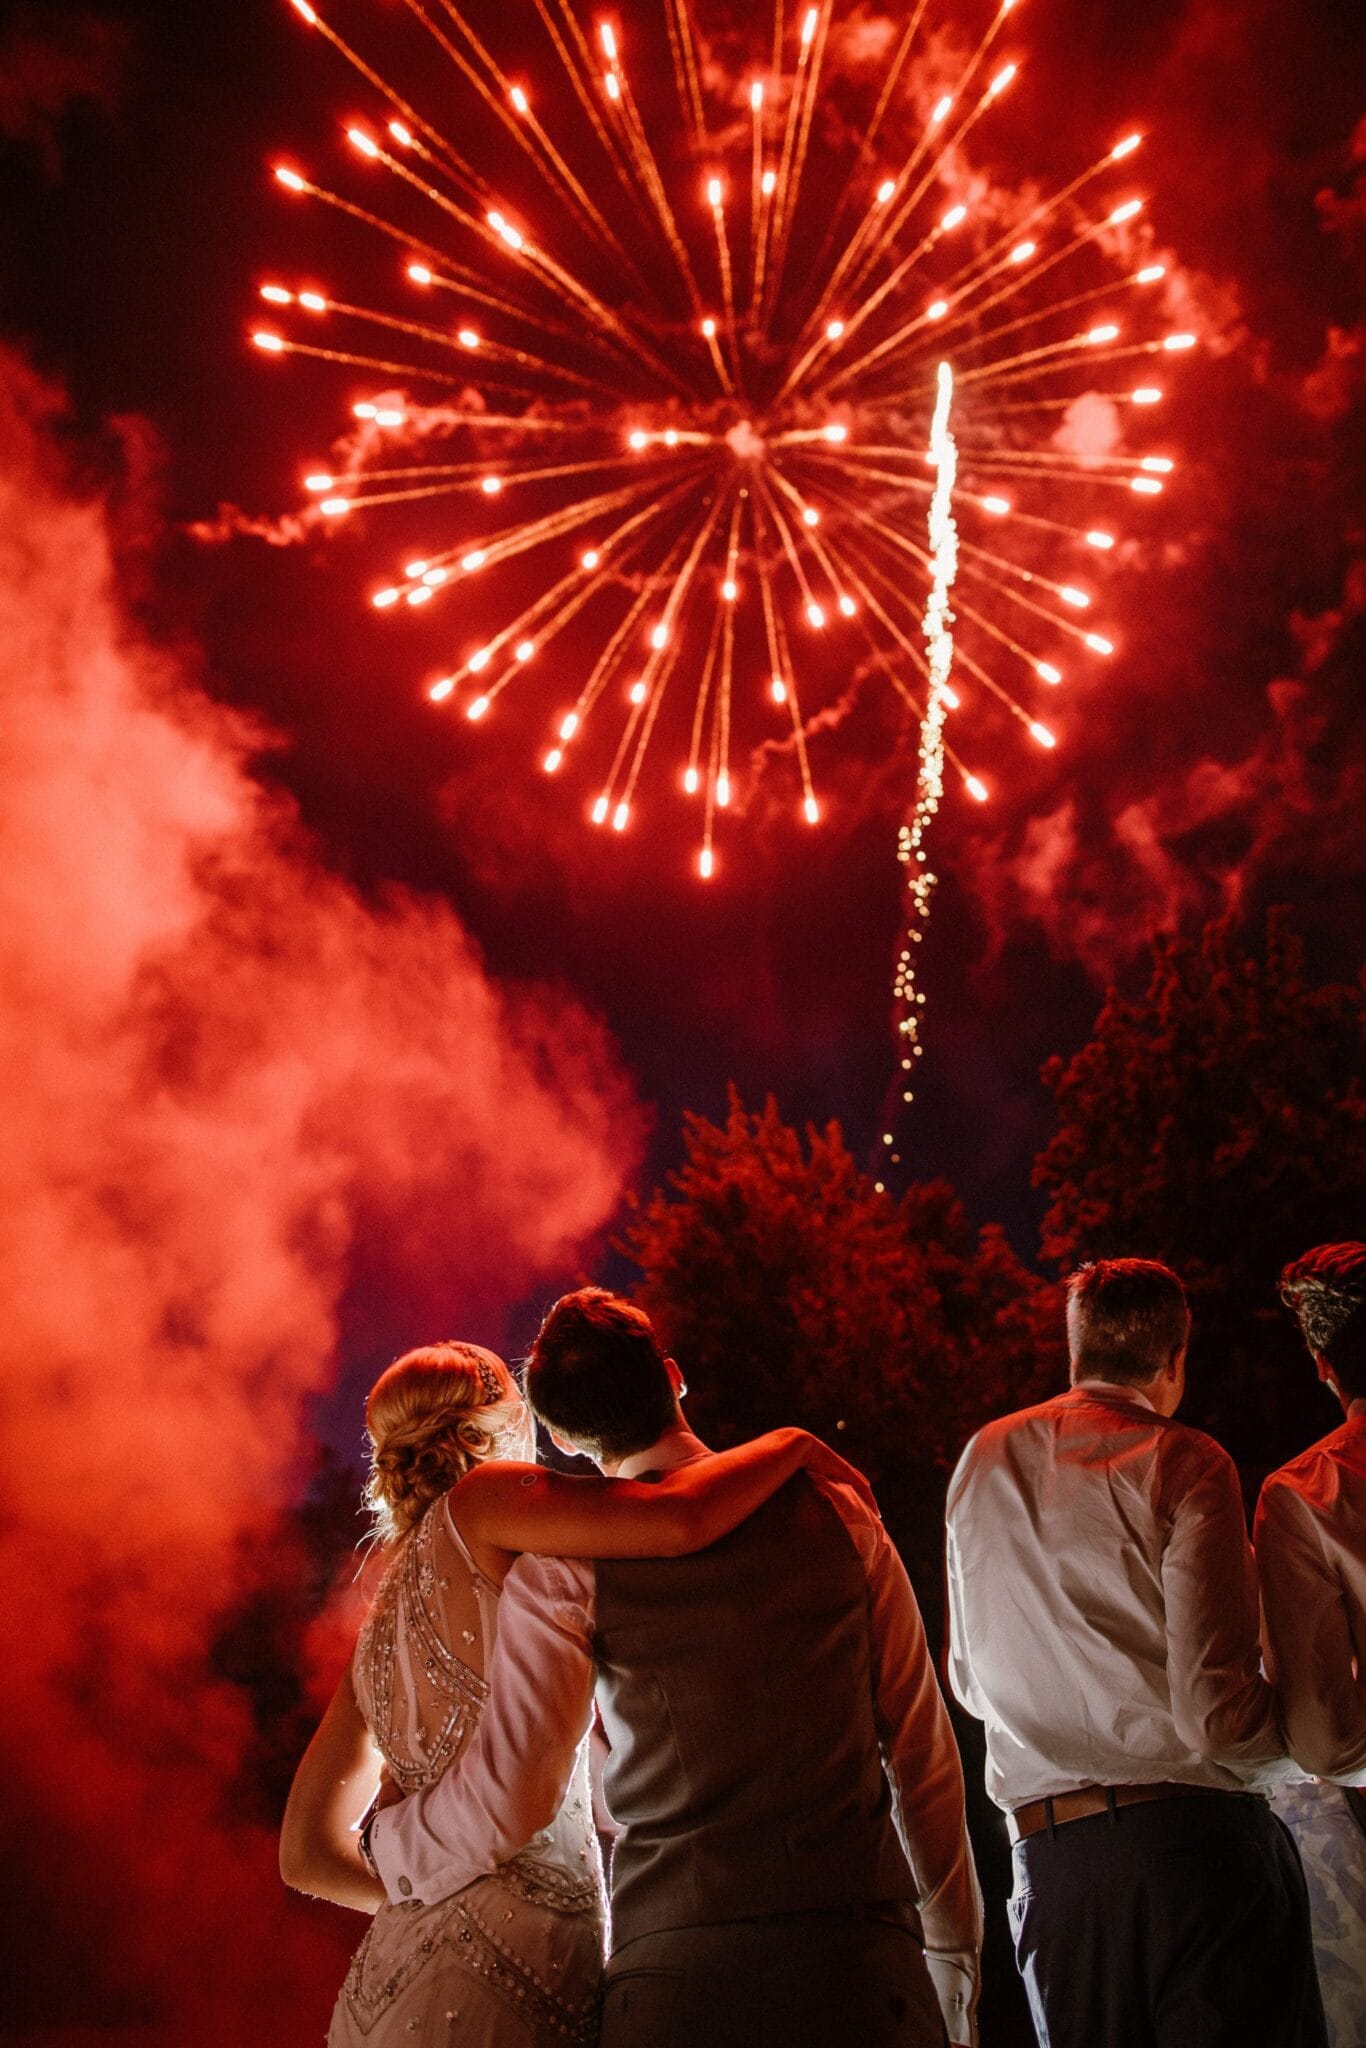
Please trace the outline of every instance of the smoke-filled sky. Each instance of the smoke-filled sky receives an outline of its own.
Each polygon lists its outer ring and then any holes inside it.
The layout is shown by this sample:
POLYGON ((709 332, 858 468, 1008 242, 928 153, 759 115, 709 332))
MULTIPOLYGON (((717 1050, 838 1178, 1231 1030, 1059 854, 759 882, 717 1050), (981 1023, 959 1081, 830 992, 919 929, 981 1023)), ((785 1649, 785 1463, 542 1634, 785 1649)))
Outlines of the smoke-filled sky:
POLYGON ((6 1505, 0 1542, 20 1823, 7 1839, 39 1901, 62 1898, 69 1928, 92 1923, 119 1956, 70 1969, 58 1946, 22 1985, 44 2018, 96 2022, 150 1979, 173 1991, 174 2039, 207 2038, 197 1973, 182 1986, 174 1959, 197 1925, 238 1924, 239 2019, 312 1978, 284 1920, 266 1955, 251 1954, 252 1902, 273 1898, 267 1841, 221 1813, 246 1728, 244 1698, 206 1675, 205 1649, 245 1585, 241 1546, 267 1528, 301 1479, 300 1414, 353 1360, 409 1331, 488 1326, 530 1281, 558 1278, 612 1215, 639 1148, 640 1117, 611 1041, 565 988, 495 982, 448 904, 398 887, 364 896, 331 869, 289 800, 252 777, 261 733, 205 695, 190 651, 151 645, 121 592, 119 517, 94 496, 58 393, 7 351, 0 355, 0 678, 5 797, 0 833, 0 1159, 6 1505))
MULTIPOLYGON (((888 972, 898 924, 893 828, 906 792, 905 767, 874 724, 816 752, 828 823, 813 835, 775 813, 727 844, 724 886, 701 892, 690 870, 691 837, 643 830, 606 847, 563 791, 532 772, 537 725, 476 733, 421 699, 443 634, 371 614, 364 599, 396 550, 379 525, 294 549, 196 544, 183 531, 227 503, 267 518, 295 507, 301 471, 330 448, 355 382, 265 362, 244 344, 261 278, 310 254, 335 284, 354 248, 281 203, 266 166, 284 155, 334 167, 338 119, 371 110, 367 96, 279 0, 195 9, 130 0, 121 6, 22 6, 10 19, 0 122, 9 132, 3 320, 70 393, 138 523, 129 589, 153 638, 190 649, 209 693, 267 723, 277 738, 260 771, 295 797, 328 862, 364 890, 405 882, 451 901, 497 975, 561 977, 607 1025, 655 1123, 654 1166, 674 1156, 680 1107, 718 1108, 728 1077, 800 1118, 841 1115, 859 1151, 873 1142, 889 1063, 888 972)), ((945 803, 933 847, 943 882, 924 963, 926 1053, 906 1155, 915 1172, 948 1171, 979 1215, 999 1217, 1031 1248, 1028 1162, 1048 1124, 1038 1063, 1080 1041, 1106 978, 1131 972, 1150 928, 1284 899, 1300 907, 1318 966, 1352 974, 1360 963, 1362 726, 1352 701, 1361 643, 1360 503, 1351 494, 1360 439, 1365 148, 1356 8, 1176 0, 1137 9, 1084 0, 1031 0, 1018 19, 1022 75, 972 152, 989 179, 1063 179, 1132 124, 1149 133, 1138 184, 1205 347, 1171 384, 1160 428, 1182 467, 1146 543, 1125 552, 1103 600, 1122 638, 1119 658, 1046 705, 1061 744, 1048 756, 993 728, 985 750, 992 806, 945 803)), ((865 6, 849 62, 879 45, 883 16, 865 6)))
MULTIPOLYGON (((514 748, 434 715, 414 686, 425 656, 365 605, 377 558, 363 532, 290 548, 193 537, 226 504, 274 518, 336 432, 342 387, 264 363, 244 345, 257 286, 291 235, 264 166, 292 146, 318 148, 357 101, 280 0, 33 2, 0 27, 0 1127, 7 1479, 0 1565, 24 1650, 6 1676, 25 1798, 7 1853, 58 1932, 16 1995, 48 2048, 117 2036, 128 2044, 297 2040, 324 2008, 336 1957, 275 1903, 268 1842, 223 1797, 246 1740, 241 1697, 208 1676, 205 1649, 240 1589, 242 1549, 297 1487, 307 1418, 351 1441, 365 1377, 397 1348, 439 1328, 520 1344, 534 1303, 597 1264, 621 1200, 676 1159, 681 1109, 718 1110, 729 1078, 798 1118, 840 1116, 859 1150, 870 1146, 891 1061, 888 979, 899 914, 893 844, 907 770, 856 733, 827 756, 828 823, 810 834, 773 815, 736 837, 723 887, 701 892, 674 838, 636 834, 604 848, 514 748), (207 1979, 229 1966, 244 1986, 230 2024, 207 1979)), ((1029 1163, 1048 1126, 1038 1065, 1081 1042, 1107 978, 1137 972, 1150 928, 1291 902, 1323 973, 1361 971, 1366 760, 1361 454, 1366 164, 1359 9, 1327 0, 1028 0, 1025 73, 982 159, 993 178, 1065 175, 1136 121, 1152 135, 1143 186, 1206 345, 1180 380, 1163 427, 1183 463, 1152 542, 1120 564, 1112 587, 1121 656, 1051 711, 1057 752, 1000 751, 989 810, 946 801, 933 843, 942 880, 923 967, 926 1057, 906 1154, 1033 1250, 1029 1163)))

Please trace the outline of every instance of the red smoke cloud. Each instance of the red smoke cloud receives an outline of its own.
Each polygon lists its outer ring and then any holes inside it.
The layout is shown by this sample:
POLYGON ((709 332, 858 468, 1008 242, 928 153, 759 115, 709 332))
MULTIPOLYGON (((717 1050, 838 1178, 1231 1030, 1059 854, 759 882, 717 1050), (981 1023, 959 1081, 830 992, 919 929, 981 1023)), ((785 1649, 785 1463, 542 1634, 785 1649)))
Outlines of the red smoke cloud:
MULTIPOLYGON (((1192 429, 1173 493, 1172 538, 1146 565, 1151 610, 1130 620, 1123 660, 1107 683, 1060 702, 1056 721, 1071 772, 1064 792, 962 837, 954 861, 982 912, 989 966, 1023 929, 1040 930, 1057 960, 1075 960, 1101 982, 1123 973, 1157 928, 1190 930, 1208 917, 1240 913, 1254 926, 1268 903, 1293 902, 1299 923, 1333 947, 1359 948, 1366 765, 1360 716, 1360 662, 1366 638, 1366 560, 1352 457, 1364 399, 1363 328, 1332 316, 1359 307, 1366 260, 1366 121, 1348 138, 1323 142, 1307 165, 1265 143, 1247 152, 1225 137, 1217 158, 1248 183, 1250 216, 1295 204, 1325 279, 1318 297, 1306 300, 1297 331, 1260 335, 1231 298, 1219 335, 1219 291, 1195 277, 1206 313, 1206 355, 1237 345, 1219 372, 1194 372, 1195 398, 1183 415, 1192 429)), ((1175 84, 1191 62, 1221 63, 1227 37, 1240 51, 1255 32, 1226 9, 1191 9, 1168 69, 1175 84)))
POLYGON ((296 1477, 301 1402, 333 1378, 343 1292, 359 1271, 403 1337, 479 1326, 540 1277, 562 1274, 613 1212, 637 1153, 640 1121, 604 1033, 561 993, 498 989, 447 907, 401 894, 371 905, 320 865, 290 809, 251 779, 252 736, 141 636, 121 601, 104 508, 63 481, 58 398, 11 358, 0 358, 0 1182, 5 1503, 0 1522, 10 1723, 7 1864, 22 1893, 48 1908, 49 1934, 9 1963, 6 2014, 49 2048, 111 2038, 143 2048, 289 2043, 320 2036, 342 1955, 328 1914, 286 1899, 275 1875, 273 1841, 232 1811, 233 1779, 250 1732, 244 1698, 210 1675, 206 1652, 223 1615, 242 1594, 250 1538, 271 1527, 296 1477))
POLYGON ((1356 653, 1366 615, 1366 561, 1351 563, 1341 603, 1322 614, 1291 620, 1301 651, 1299 674, 1275 679, 1265 687, 1268 724, 1246 752, 1226 761, 1204 754, 1142 793, 1100 808, 1088 793, 1067 796, 1051 811, 1023 817, 1014 837, 982 835, 970 851, 970 877, 996 946, 1025 920, 1043 931, 1056 958, 1079 960, 1099 980, 1112 979, 1145 945, 1153 930, 1189 929, 1211 917, 1252 910, 1283 893, 1289 879, 1317 873, 1330 900, 1338 889, 1350 898, 1362 872, 1359 822, 1366 802, 1366 761, 1354 736, 1356 653))
MULTIPOLYGON (((486 410, 484 394, 467 386, 445 405, 414 404, 403 389, 377 390, 370 401, 379 410, 392 408, 404 415, 401 427, 381 427, 371 419, 357 419, 332 443, 329 491, 343 496, 348 486, 364 473, 403 452, 418 460, 424 443, 450 434, 457 425, 468 424, 470 414, 486 410)), ((221 502, 214 517, 190 522, 186 530, 193 539, 208 544, 224 544, 236 538, 256 539, 276 548, 301 544, 314 534, 335 527, 335 520, 321 510, 322 494, 310 498, 299 511, 274 517, 246 512, 236 505, 221 502)))

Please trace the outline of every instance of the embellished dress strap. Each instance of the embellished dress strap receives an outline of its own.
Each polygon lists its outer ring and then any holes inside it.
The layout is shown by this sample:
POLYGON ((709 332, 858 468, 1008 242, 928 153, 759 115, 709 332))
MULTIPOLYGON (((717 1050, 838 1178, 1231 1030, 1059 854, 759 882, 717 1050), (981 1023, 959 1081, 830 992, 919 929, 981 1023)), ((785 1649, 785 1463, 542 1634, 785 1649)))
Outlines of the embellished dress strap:
POLYGON ((497 1631, 497 1611, 502 1587, 482 1570, 461 1533, 451 1512, 449 1494, 443 1498, 439 1508, 443 1533, 457 1551, 468 1572, 480 1614, 484 1640, 484 1662, 487 1669, 497 1631))

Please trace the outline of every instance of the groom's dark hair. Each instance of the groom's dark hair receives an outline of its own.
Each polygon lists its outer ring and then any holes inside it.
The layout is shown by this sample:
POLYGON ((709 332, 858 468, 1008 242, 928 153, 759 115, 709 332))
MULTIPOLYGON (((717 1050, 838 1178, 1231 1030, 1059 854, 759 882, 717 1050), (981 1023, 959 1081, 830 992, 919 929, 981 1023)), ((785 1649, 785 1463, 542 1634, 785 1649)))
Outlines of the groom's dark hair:
POLYGON ((560 1298, 545 1317, 526 1362, 525 1390, 532 1409, 549 1427, 595 1457, 615 1462, 653 1444, 675 1418, 675 1394, 658 1340, 647 1315, 632 1304, 598 1287, 585 1287, 560 1298))

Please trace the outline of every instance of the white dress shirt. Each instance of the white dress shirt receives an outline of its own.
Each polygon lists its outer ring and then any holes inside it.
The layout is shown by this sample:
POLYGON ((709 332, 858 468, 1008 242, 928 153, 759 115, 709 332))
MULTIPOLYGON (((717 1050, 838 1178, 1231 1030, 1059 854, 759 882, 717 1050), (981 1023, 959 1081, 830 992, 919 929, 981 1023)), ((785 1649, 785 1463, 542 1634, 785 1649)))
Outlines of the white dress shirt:
POLYGON ((1354 1403, 1344 1425, 1267 1478, 1258 1503, 1254 1544, 1262 1586, 1267 1666, 1279 1697, 1291 1755, 1306 1772, 1347 1785, 1366 1786, 1366 1401, 1354 1403))
POLYGON ((1054 1399, 991 1424, 968 1444, 951 1482, 947 1512, 952 1686, 962 1704, 986 1724, 987 1792, 1005 1810, 1080 1787, 1169 1782, 1240 1790, 1276 1782, 1287 1773, 1273 1694, 1260 1673, 1258 1592, 1235 1469, 1227 1454, 1206 1435, 1158 1413, 1136 1389, 1088 1380, 1054 1399))
MULTIPOLYGON (((490 1693, 477 1733, 456 1768, 422 1791, 379 1814, 370 1838, 375 1862, 391 1899, 417 1896, 428 1902, 450 1895, 517 1854, 557 1812, 576 1753, 589 1727, 594 1690, 594 1568, 590 1562, 522 1556, 504 1582, 496 1648, 489 1672, 490 1693)), ((915 1880, 927 1955, 945 2013, 970 2014, 975 2004, 982 1907, 965 1823, 962 1767, 910 1582, 882 1524, 852 1489, 808 1474, 840 1517, 863 1563, 867 1578, 878 1726, 896 1827, 915 1880)), ((654 1454, 622 1467, 623 1476, 687 1460, 654 1454)))

